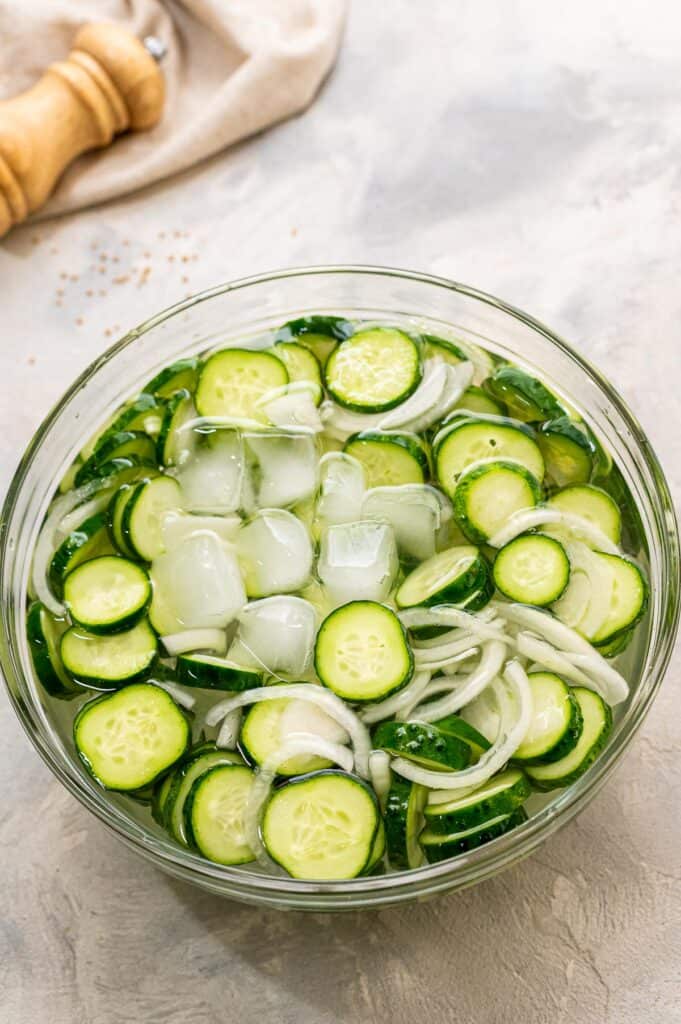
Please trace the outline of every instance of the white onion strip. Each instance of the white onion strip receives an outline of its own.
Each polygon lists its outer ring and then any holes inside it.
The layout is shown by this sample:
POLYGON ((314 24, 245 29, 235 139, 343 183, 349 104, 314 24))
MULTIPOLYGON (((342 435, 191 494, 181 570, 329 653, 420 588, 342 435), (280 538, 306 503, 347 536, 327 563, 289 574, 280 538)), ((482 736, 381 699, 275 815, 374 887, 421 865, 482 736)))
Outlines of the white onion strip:
POLYGON ((598 652, 594 650, 591 654, 571 653, 566 653, 566 658, 578 668, 583 669, 599 686, 598 690, 609 705, 615 705, 625 700, 629 692, 629 685, 619 672, 598 652))
POLYGON ((295 684, 256 688, 239 693, 216 704, 207 712, 205 720, 208 726, 214 726, 234 709, 263 701, 285 698, 297 698, 315 703, 344 728, 350 737, 354 752, 354 763, 356 772, 365 779, 369 777, 369 766, 368 762, 371 743, 368 730, 356 714, 339 698, 331 692, 313 683, 307 684, 295 684))
POLYGON ((429 682, 426 688, 420 696, 403 707, 400 710, 395 716, 397 720, 406 721, 412 717, 415 708, 417 708, 422 700, 429 701, 432 697, 442 693, 450 693, 454 690, 460 688, 464 677, 460 677, 456 675, 449 676, 439 676, 429 682))
POLYGON ((480 694, 500 672, 507 654, 506 644, 498 640, 492 640, 482 645, 482 653, 478 666, 467 678, 463 685, 439 700, 416 708, 414 714, 420 721, 433 722, 460 709, 480 694))
MULTIPOLYGON (((263 808, 268 798, 274 778, 280 766, 291 758, 303 755, 318 756, 331 761, 346 771, 353 771, 353 758, 351 752, 345 747, 312 734, 298 733, 288 737, 284 744, 275 750, 256 773, 250 792, 244 818, 246 841, 260 862, 269 865, 270 861, 264 848, 260 835, 260 820, 263 808)), ((281 690, 282 686, 273 688, 281 690)))
POLYGON ((392 779, 390 767, 390 756, 385 750, 372 750, 369 756, 369 762, 370 780, 378 798, 382 809, 384 810, 392 779))
POLYGON ((110 483, 110 478, 94 480, 61 496, 55 500, 41 528, 34 551, 31 573, 31 581, 33 592, 51 613, 57 616, 65 615, 65 607, 53 594, 48 583, 48 568, 56 549, 59 527, 66 516, 74 509, 110 483))
POLYGON ((478 786, 485 782, 506 764, 526 735, 532 717, 532 700, 528 677, 516 660, 507 663, 503 678, 497 678, 492 685, 501 710, 500 727, 495 743, 484 753, 476 764, 458 772, 441 772, 422 768, 402 758, 395 758, 391 764, 392 769, 401 776, 432 789, 460 790, 478 786))
POLYGON ((549 613, 529 606, 516 603, 504 603, 496 600, 493 605, 501 617, 535 633, 561 650, 579 653, 590 654, 594 653, 592 645, 581 635, 573 629, 561 622, 549 613))
POLYGON ((619 547, 593 523, 577 515, 546 506, 521 510, 511 515, 504 525, 487 541, 490 546, 500 548, 525 531, 550 523, 560 524, 574 533, 577 538, 585 540, 587 544, 605 553, 617 555, 621 553, 619 547))
POLYGON ((148 683, 164 690, 176 703, 189 710, 193 708, 196 702, 196 697, 178 684, 170 681, 152 679, 148 679, 148 683))
POLYGON ((418 669, 426 669, 432 671, 445 669, 469 658, 478 653, 479 647, 470 645, 474 642, 469 639, 463 646, 463 649, 453 653, 445 653, 440 657, 436 657, 437 652, 430 652, 430 658, 427 660, 422 660, 415 657, 415 662, 418 669))
POLYGON ((223 629, 213 628, 196 628, 162 636, 161 641, 165 647, 168 654, 173 657, 187 652, 201 650, 209 650, 224 654, 226 650, 226 634, 223 629))
POLYGON ((104 510, 110 501, 114 488, 108 488, 88 501, 78 506, 62 518, 58 525, 56 536, 58 540, 63 539, 88 519, 104 510))
POLYGON ((429 608, 420 607, 403 610, 398 615, 403 625, 408 629, 419 628, 436 625, 464 628, 478 640, 500 640, 504 638, 503 632, 496 626, 483 621, 470 613, 450 605, 442 605, 429 608))
POLYGON ((566 653, 558 650, 545 641, 525 632, 520 632, 516 638, 517 651, 542 666, 544 670, 548 670, 563 676, 574 684, 590 688, 594 688, 589 677, 571 662, 566 653))
POLYGON ((236 708, 225 717, 222 723, 220 730, 216 739, 216 746, 221 749, 234 750, 238 740, 242 716, 242 709, 236 708))
POLYGON ((371 705, 360 713, 361 720, 366 724, 373 724, 397 714, 403 707, 411 706, 419 701, 431 678, 431 671, 417 671, 405 688, 381 702, 371 705))

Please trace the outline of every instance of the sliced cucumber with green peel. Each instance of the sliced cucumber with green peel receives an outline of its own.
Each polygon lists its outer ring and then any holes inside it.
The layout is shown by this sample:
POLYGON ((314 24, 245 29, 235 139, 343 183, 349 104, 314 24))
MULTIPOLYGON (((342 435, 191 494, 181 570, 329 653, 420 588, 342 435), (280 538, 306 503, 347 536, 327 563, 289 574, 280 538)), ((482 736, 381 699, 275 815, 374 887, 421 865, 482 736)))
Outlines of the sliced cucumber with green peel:
POLYGON ((514 813, 531 794, 531 786, 526 775, 519 768, 509 768, 494 776, 484 784, 473 791, 450 800, 428 803, 423 810, 430 833, 443 835, 480 828, 488 821, 514 813))
POLYGON ((541 790, 549 790, 570 785, 586 772, 605 745, 612 727, 612 711, 597 693, 584 688, 573 688, 572 692, 582 714, 582 729, 578 742, 566 756, 552 763, 527 767, 526 771, 534 786, 541 790))
POLYGON ((422 375, 420 354, 416 343, 402 331, 389 328, 370 328, 358 332, 339 344, 330 355, 325 367, 325 384, 330 394, 338 404, 358 412, 380 412, 397 406, 416 390, 422 375))
POLYGON ((483 544, 500 529, 514 513, 533 507, 542 499, 541 489, 535 477, 520 463, 499 460, 485 463, 471 468, 459 480, 453 498, 453 510, 454 518, 464 534, 474 543, 483 544))
POLYGON ((599 552, 597 556, 605 562, 613 575, 613 585, 609 600, 608 613, 602 625, 591 638, 595 644, 610 643, 617 637, 637 624, 643 616, 647 608, 649 596, 649 586, 640 567, 628 559, 599 552))
POLYGON ((90 687, 105 690, 114 689, 123 684, 140 677, 149 669, 157 653, 156 636, 146 619, 142 619, 130 630, 107 636, 93 634, 78 626, 73 626, 65 632, 61 640, 60 653, 63 664, 76 681, 90 687))
POLYGON ((158 476, 149 480, 143 481, 135 485, 133 493, 125 501, 120 520, 120 529, 126 545, 138 557, 146 561, 151 561, 160 556, 165 550, 162 531, 163 520, 170 511, 179 511, 182 507, 183 501, 181 487, 174 478, 167 476, 158 476))
POLYGON ((543 423, 537 432, 537 442, 544 458, 547 477, 560 488, 588 483, 592 475, 596 453, 595 447, 588 433, 566 415, 543 423))
POLYGON ((577 549, 571 556, 573 562, 569 586, 553 605, 552 610, 559 619, 580 632, 593 644, 611 643, 620 635, 628 632, 644 615, 648 602, 648 584, 639 566, 627 559, 614 555, 577 549))
POLYGON ((269 391, 285 386, 290 381, 284 362, 268 352, 245 349, 233 348, 220 351, 209 357, 202 367, 195 395, 196 408, 200 416, 213 417, 227 416, 239 420, 258 420, 257 402, 269 391))
POLYGON ((151 804, 151 811, 152 817, 161 827, 165 827, 165 819, 164 814, 165 806, 173 780, 174 769, 155 782, 153 789, 151 804))
POLYGON ((600 654, 604 657, 609 659, 615 657, 620 654, 626 649, 633 638, 635 630, 635 626, 618 633, 613 639, 594 645, 600 654))
MULTIPOLYGON (((289 735, 301 732, 309 732, 315 735, 327 733, 331 725, 331 733, 323 737, 333 741, 338 739, 338 728, 315 706, 307 702, 283 698, 279 700, 262 701, 252 706, 243 719, 239 740, 239 748, 249 763, 262 766, 281 748, 289 735)), ((330 767, 333 763, 321 756, 303 754, 292 757, 277 766, 277 774, 284 776, 300 775, 330 767)))
POLYGON ((202 746, 193 756, 187 757, 176 767, 169 778, 168 790, 163 801, 163 823, 174 838, 184 845, 188 845, 188 838, 185 814, 190 793, 195 782, 208 771, 218 766, 227 765, 243 765, 242 760, 239 755, 229 751, 216 749, 215 745, 210 745, 209 750, 202 746))
POLYGON ((579 741, 583 725, 580 707, 572 691, 562 678, 550 672, 533 672, 528 675, 532 700, 532 716, 529 728, 522 742, 513 755, 513 760, 528 764, 548 764, 560 760, 571 752, 579 741))
POLYGON ((446 362, 454 365, 469 360, 469 355, 455 342, 430 334, 422 334, 422 338, 424 345, 424 354, 425 358, 433 358, 437 357, 446 362))
POLYGON ((162 369, 146 386, 144 392, 165 399, 169 398, 177 392, 181 390, 193 391, 197 383, 199 368, 199 361, 197 357, 181 359, 162 369))
POLYGON ((82 692, 66 672, 59 653, 60 637, 67 627, 67 623, 62 623, 55 619, 39 600, 30 605, 27 615, 27 637, 35 672, 42 686, 51 696, 68 698, 82 692))
POLYGON ((470 763, 471 749, 466 742, 448 732, 443 732, 433 725, 416 721, 390 721, 379 724, 374 733, 373 745, 375 749, 383 749, 395 757, 403 757, 427 769, 456 771, 465 768, 470 763))
POLYGON ((437 477, 448 496, 453 497, 459 475, 474 463, 492 459, 511 460, 524 466, 537 481, 541 482, 544 475, 544 461, 536 441, 524 430, 517 426, 479 420, 464 419, 456 421, 437 436, 435 442, 435 456, 437 477))
POLYGON ((379 824, 374 841, 371 855, 368 863, 364 870, 363 874, 378 874, 383 873, 383 859, 386 852, 386 831, 382 820, 379 820, 379 824))
POLYGON ((464 545, 447 549, 424 561, 407 576, 398 589, 394 599, 398 607, 403 608, 421 605, 427 606, 464 601, 476 592, 483 590, 490 575, 489 565, 476 547, 464 545))
POLYGON ((570 514, 579 516, 596 526, 611 540, 617 545, 620 540, 622 522, 619 508, 615 500, 606 492, 597 486, 582 484, 567 487, 552 495, 548 501, 548 506, 570 514))
POLYGON ((262 684, 262 671, 251 667, 242 666, 228 659, 206 654, 187 654, 178 656, 176 669, 179 682, 184 685, 200 688, 232 691, 237 692, 257 687, 262 684))
POLYGON ((401 433, 384 433, 367 431, 350 437, 343 448, 344 452, 358 460, 364 469, 367 489, 385 486, 397 486, 409 484, 423 484, 429 473, 429 464, 428 455, 423 443, 416 435, 401 433))
POLYGON ((473 726, 456 714, 450 714, 432 724, 442 732, 460 739, 470 747, 471 758, 477 760, 491 745, 490 741, 473 726))
POLYGON ((103 634, 116 633, 129 629, 142 617, 151 599, 151 584, 146 571, 136 563, 115 555, 95 558, 81 564, 68 574, 64 583, 64 601, 73 621, 93 633, 103 634))
POLYGON ((311 350, 323 368, 330 354, 339 343, 352 335, 355 329, 354 325, 344 318, 334 316, 312 315, 290 321, 277 331, 276 341, 295 341, 311 350))
POLYGON ((330 769, 293 780, 274 792, 265 809, 261 828, 263 841, 269 855, 293 877, 312 881, 349 879, 359 876, 370 863, 380 819, 376 798, 372 790, 357 777, 330 769))
POLYGON ((224 764, 215 766, 202 774, 194 782, 185 805, 185 824, 188 842, 198 850, 205 858, 219 864, 228 865, 245 864, 255 859, 255 854, 249 845, 246 833, 246 814, 255 776, 250 768, 237 764, 224 764))
POLYGON ((304 346, 293 341, 289 342, 278 341, 271 350, 271 353, 283 362, 287 370, 290 382, 309 382, 317 387, 318 393, 315 404, 320 404, 322 396, 322 376, 320 363, 312 351, 304 346))
POLYGON ((498 401, 487 394, 482 388, 475 385, 470 385, 464 392, 454 408, 455 411, 460 410, 464 413, 470 413, 502 417, 506 415, 505 409, 498 401))
POLYGON ((51 588, 60 598, 63 594, 64 582, 69 573, 83 562, 101 555, 115 553, 109 535, 106 513, 98 513, 88 518, 62 541, 52 558, 48 574, 51 588))
POLYGON ((319 629, 315 644, 315 669, 321 682, 344 700, 360 703, 380 700, 406 685, 412 676, 414 661, 404 628, 393 611, 381 604, 370 601, 354 601, 342 606, 327 616, 319 629))
POLYGON ((151 784, 181 758, 189 744, 190 732, 187 720, 164 689, 147 684, 134 684, 111 695, 105 695, 87 703, 81 708, 74 722, 74 740, 80 757, 95 779, 107 789, 122 791, 136 790, 151 784))
POLYGON ((498 590, 511 600, 527 604, 543 607, 557 600, 567 587, 570 579, 570 562, 563 546, 553 538, 537 534, 525 534, 514 539, 498 551, 493 568, 494 581, 498 590))
POLYGON ((123 515, 126 506, 133 496, 136 484, 124 484, 117 489, 112 498, 108 510, 108 521, 110 536, 114 545, 123 556, 130 558, 135 558, 136 554, 129 545, 123 533, 123 515))
POLYGON ((418 838, 424 823, 423 811, 427 800, 428 790, 424 787, 399 778, 394 778, 388 794, 385 807, 384 818, 388 858, 392 866, 399 869, 415 869, 424 863, 424 856, 418 838))
POLYGON ((562 416, 564 411, 555 397, 543 383, 516 367, 506 365, 498 368, 493 375, 485 380, 482 386, 493 398, 506 406, 510 416, 523 422, 533 423, 562 416))
POLYGON ((156 436, 159 430, 163 413, 163 402, 150 394, 142 393, 134 400, 123 407, 97 441, 95 447, 95 451, 105 443, 111 434, 124 430, 141 430, 152 436, 156 436))
POLYGON ((432 828, 427 828, 421 833, 420 842, 429 863, 436 863, 476 848, 506 833, 526 820, 526 815, 521 807, 511 814, 494 817, 477 826, 444 834, 435 832, 432 828))
POLYGON ((107 436, 88 460, 81 465, 76 474, 74 483, 77 488, 92 480, 109 475, 107 468, 112 461, 130 455, 134 455, 144 464, 154 465, 155 459, 155 442, 149 435, 142 431, 124 430, 111 433, 107 436))
POLYGON ((196 440, 195 436, 188 426, 197 416, 192 394, 187 389, 180 389, 166 403, 162 421, 156 441, 156 454, 159 464, 163 466, 177 466, 183 464, 191 454, 196 440))

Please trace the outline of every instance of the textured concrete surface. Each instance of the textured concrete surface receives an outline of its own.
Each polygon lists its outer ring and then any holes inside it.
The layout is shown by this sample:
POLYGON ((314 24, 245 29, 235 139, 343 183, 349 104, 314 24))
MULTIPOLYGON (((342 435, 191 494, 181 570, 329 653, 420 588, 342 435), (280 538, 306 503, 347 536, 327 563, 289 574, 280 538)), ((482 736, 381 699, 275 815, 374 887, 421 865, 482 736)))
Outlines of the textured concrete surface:
MULTIPOLYGON (((681 289, 681 84, 681 15, 662 0, 556 4, 433 0, 428 4, 356 0, 340 65, 311 112, 164 186, 66 220, 28 227, 0 245, 0 377, 3 389, 0 440, 0 486, 4 486, 35 427, 72 378, 125 329, 189 291, 250 272, 307 262, 382 262, 445 273, 498 294, 546 320, 602 366, 639 416, 661 458, 677 499, 681 496, 681 289)), ((587 810, 526 863, 473 890, 418 907, 336 918, 262 912, 222 902, 167 879, 124 849, 53 780, 26 741, 5 701, 0 702, 0 877, 0 1019, 4 1023, 191 1024, 314 1024, 424 1021, 505 1024, 672 1024, 681 1020, 681 871, 679 661, 676 657, 654 709, 615 777, 587 810)))

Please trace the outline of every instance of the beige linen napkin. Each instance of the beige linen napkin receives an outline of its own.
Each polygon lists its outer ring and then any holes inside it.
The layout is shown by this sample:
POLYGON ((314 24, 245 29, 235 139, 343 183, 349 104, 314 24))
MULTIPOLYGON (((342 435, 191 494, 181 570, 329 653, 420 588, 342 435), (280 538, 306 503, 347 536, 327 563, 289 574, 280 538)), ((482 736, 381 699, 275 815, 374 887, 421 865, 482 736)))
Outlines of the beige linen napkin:
POLYGON ((0 99, 29 88, 51 62, 65 57, 78 27, 88 21, 115 21, 142 37, 150 34, 158 36, 168 48, 162 64, 167 90, 163 119, 152 131, 121 137, 110 148, 84 156, 67 169, 54 194, 37 216, 45 217, 106 200, 167 177, 276 122, 304 109, 312 100, 335 59, 343 28, 346 0, 23 0, 0 3, 0 99))

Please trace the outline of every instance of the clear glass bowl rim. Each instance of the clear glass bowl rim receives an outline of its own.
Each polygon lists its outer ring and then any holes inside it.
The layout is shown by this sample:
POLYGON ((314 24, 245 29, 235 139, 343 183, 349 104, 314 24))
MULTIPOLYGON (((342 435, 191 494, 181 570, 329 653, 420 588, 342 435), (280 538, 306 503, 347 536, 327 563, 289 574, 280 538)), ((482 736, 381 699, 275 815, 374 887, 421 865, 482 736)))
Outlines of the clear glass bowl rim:
MULTIPOLYGON (((589 771, 526 823, 489 844, 454 859, 406 872, 325 883, 299 881, 285 877, 261 875, 212 864, 183 848, 162 841, 121 816, 113 821, 105 793, 89 787, 66 771, 57 753, 35 727, 25 703, 17 697, 25 680, 10 652, 12 636, 0 648, 0 660, 10 700, 27 735, 56 778, 125 843, 171 875, 200 885, 219 894, 250 902, 300 909, 350 909, 387 905, 475 884, 528 855, 590 802, 605 782, 646 716, 663 678, 673 650, 681 605, 678 585, 669 592, 673 607, 668 608, 653 666, 648 693, 589 771)), ((679 574, 679 537, 672 499, 662 470, 641 426, 607 379, 566 342, 537 319, 492 295, 449 279, 403 269, 368 265, 323 265, 292 268, 246 277, 205 290, 160 312, 126 334, 86 368, 47 415, 27 447, 10 484, 0 519, 0 581, 4 581, 5 563, 12 558, 6 527, 37 450, 68 400, 112 358, 146 332, 191 307, 225 293, 287 278, 337 274, 393 277, 450 290, 493 307, 542 335, 587 374, 623 418, 636 444, 638 457, 645 459, 655 479, 657 500, 666 521, 666 542, 661 551, 666 578, 673 581, 679 574)))

